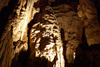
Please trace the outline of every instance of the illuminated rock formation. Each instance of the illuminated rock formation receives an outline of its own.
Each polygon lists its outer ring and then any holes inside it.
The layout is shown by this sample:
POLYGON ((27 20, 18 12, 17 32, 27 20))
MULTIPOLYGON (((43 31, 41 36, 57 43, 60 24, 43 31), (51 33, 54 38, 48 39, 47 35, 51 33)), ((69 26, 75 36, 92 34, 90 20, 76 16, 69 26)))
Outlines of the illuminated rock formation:
POLYGON ((100 8, 99 10, 100 4, 99 0, 0 0, 0 67, 100 67, 100 41, 100 8))
MULTIPOLYGON (((49 6, 47 6, 42 9, 42 13, 39 15, 42 15, 38 18, 42 20, 38 20, 38 22, 33 25, 31 30, 30 33, 30 49, 29 64, 28 63, 29 67, 34 66, 35 66, 35 61, 37 60, 33 60, 37 57, 40 57, 41 59, 40 58, 41 63, 43 62, 42 59, 43 57, 48 60, 48 61, 52 63, 55 62, 53 65, 53 67, 64 67, 64 63, 63 50, 63 46, 61 38, 61 36, 59 28, 58 23, 51 7, 49 6), (32 58, 33 57, 35 58, 32 58)), ((47 67, 49 67, 49 64, 47 64, 47 67)))
MULTIPOLYGON (((11 14, 9 14, 7 18, 8 20, 5 22, 5 20, 2 20, 0 21, 5 23, 8 25, 5 25, 5 29, 3 30, 5 30, 2 34, 0 42, 0 46, 1 46, 0 48, 2 48, 0 51, 0 67, 10 67, 12 59, 19 56, 15 56, 16 53, 18 53, 19 55, 22 50, 27 51, 28 47, 27 40, 28 40, 27 35, 27 29, 28 23, 29 23, 31 19, 33 19, 35 13, 40 11, 38 10, 37 10, 33 7, 34 3, 35 2, 38 0, 26 0, 28 1, 24 0, 18 0, 14 1, 7 1, 7 3, 9 2, 8 6, 7 7, 7 8, 4 8, 5 10, 10 7, 10 5, 15 7, 12 8, 11 14), (5 56, 9 55, 8 56, 8 57, 5 56), (7 43, 8 40, 8 45, 7 43), (5 65, 6 64, 8 65, 5 65)), ((3 6, 3 4, 2 7, 0 5, 0 8, 5 7, 4 6, 7 6, 6 5, 6 4, 3 6)), ((0 0, 1 1, 0 3, 3 2, 5 2, 0 0)), ((2 30, 2 26, 1 28, 0 30, 2 30)), ((0 24, 1 26, 3 25, 1 24, 0 24)), ((2 15, 1 13, 0 15, 2 15)), ((1 31, 0 33, 1 35, 1 31)))

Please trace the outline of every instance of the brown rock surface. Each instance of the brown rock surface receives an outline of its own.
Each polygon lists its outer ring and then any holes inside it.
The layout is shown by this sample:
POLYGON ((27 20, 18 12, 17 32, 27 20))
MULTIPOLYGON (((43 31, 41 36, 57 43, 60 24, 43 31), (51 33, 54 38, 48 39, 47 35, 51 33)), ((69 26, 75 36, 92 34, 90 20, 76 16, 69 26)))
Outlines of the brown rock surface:
MULTIPOLYGON (((1 25, 0 34, 1 34, 0 37, 1 35, 0 42, 0 47, 1 45, 0 50, 0 67, 10 67, 12 63, 12 60, 12 59, 16 61, 14 61, 13 60, 13 64, 15 62, 15 66, 13 67, 15 67, 17 63, 16 62, 17 60, 18 62, 19 58, 20 52, 21 54, 23 50, 24 51, 26 52, 28 50, 28 46, 27 41, 28 43, 27 33, 27 29, 28 23, 29 23, 31 19, 33 19, 35 13, 39 11, 40 10, 36 10, 33 6, 34 6, 34 2, 38 1, 36 0, 26 0, 28 1, 24 0, 15 0, 17 1, 15 1, 11 0, 6 2, 9 2, 8 6, 7 6, 1 10, 0 15, 0 27, 1 25), (8 10, 9 6, 11 9, 8 10), (7 11, 7 9, 9 13, 5 12, 7 11), (2 14, 6 13, 5 14, 5 15, 2 14), (4 21, 3 19, 4 17, 4 21), (5 27, 2 27, 3 26, 5 27)), ((25 58, 24 59, 22 58, 21 60, 24 60, 25 58)), ((19 67, 21 65, 17 66, 19 67)), ((21 62, 20 64, 22 65, 21 62)))
POLYGON ((10 29, 7 33, 6 31, 6 35, 1 39, 3 40, 0 40, 0 67, 10 67, 12 62, 12 54, 13 46, 13 42, 11 32, 12 34, 11 27, 10 29))
POLYGON ((30 51, 29 62, 28 67, 37 66, 39 67, 42 66, 42 62, 44 62, 48 61, 47 64, 44 65, 44 67, 46 66, 47 67, 53 67, 51 66, 58 67, 62 67, 60 66, 64 67, 64 59, 62 53, 63 55, 62 51, 63 52, 62 42, 61 39, 60 32, 59 28, 58 23, 51 7, 49 6, 45 6, 47 7, 42 8, 42 11, 39 15, 39 21, 38 19, 37 23, 33 24, 33 25, 30 32, 30 51), (38 60, 38 61, 36 60, 37 58, 38 60))
POLYGON ((0 67, 34 67, 83 67, 100 67, 100 41, 100 26, 98 21, 100 17, 100 9, 99 11, 100 4, 99 0, 51 0, 0 0, 0 67), (78 10, 78 14, 75 12, 77 12, 76 8, 79 3, 78 10))
POLYGON ((63 38, 65 39, 62 39, 68 43, 64 44, 66 45, 66 59, 68 59, 68 63, 72 63, 74 58, 73 57, 76 50, 76 49, 81 42, 82 38, 82 33, 83 29, 82 31, 83 27, 81 26, 83 26, 81 21, 76 12, 72 11, 72 9, 69 5, 63 4, 55 7, 52 7, 56 16, 57 20, 59 24, 60 29, 62 30, 63 28, 63 33, 61 33, 65 36, 63 38), (72 55, 71 56, 71 57, 68 56, 72 55))
POLYGON ((100 32, 100 27, 99 23, 97 19, 98 18, 97 11, 97 10, 93 1, 87 0, 79 0, 80 5, 78 7, 78 13, 79 17, 83 20, 83 24, 85 29, 85 33, 87 41, 87 42, 89 45, 89 46, 93 44, 100 44, 100 40, 99 42, 100 38, 100 34, 99 30, 100 32))

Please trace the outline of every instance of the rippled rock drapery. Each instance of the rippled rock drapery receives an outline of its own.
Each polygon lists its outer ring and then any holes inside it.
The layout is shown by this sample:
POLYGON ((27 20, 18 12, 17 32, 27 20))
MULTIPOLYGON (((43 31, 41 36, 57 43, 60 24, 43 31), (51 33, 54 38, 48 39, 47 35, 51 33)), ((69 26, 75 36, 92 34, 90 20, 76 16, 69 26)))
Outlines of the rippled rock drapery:
POLYGON ((28 47, 27 42, 28 41, 27 34, 27 29, 28 23, 29 23, 31 19, 33 19, 35 13, 39 11, 37 10, 32 6, 34 6, 34 2, 38 1, 36 0, 30 0, 26 1, 26 0, 23 1, 19 0, 16 6, 15 5, 15 9, 13 9, 13 14, 10 15, 9 19, 12 19, 9 21, 12 21, 10 22, 14 24, 12 24, 13 30, 13 31, 12 35, 14 44, 15 52, 13 53, 18 53, 24 46, 24 48, 27 52, 28 47), (23 43, 24 44, 21 44, 21 40, 23 43))
POLYGON ((63 45, 61 39, 60 31, 59 28, 58 23, 51 7, 49 6, 47 6, 42 9, 42 13, 40 15, 39 19, 40 19, 42 20, 38 20, 37 23, 34 24, 31 29, 30 34, 30 51, 29 62, 28 67, 36 66, 38 67, 42 66, 42 65, 42 61, 43 63, 45 59, 45 61, 48 60, 47 63, 48 64, 43 65, 45 67, 64 67, 64 63, 63 50, 63 45), (38 58, 41 58, 39 59, 38 60, 37 62, 37 57, 38 58))
POLYGON ((6 32, 5 36, 1 39, 0 40, 0 67, 10 67, 12 62, 12 52, 13 48, 12 50, 13 46, 12 34, 11 36, 12 31, 11 28, 9 28, 10 30, 6 32), (6 35, 7 35, 7 36, 6 37, 6 35))
MULTIPOLYGON (((15 59, 20 56, 18 55, 22 53, 19 52, 25 51, 23 52, 27 52, 28 48, 28 44, 26 43, 28 43, 27 30, 28 30, 27 27, 29 22, 34 18, 34 14, 40 11, 38 10, 40 9, 36 9, 33 7, 35 2, 37 2, 37 0, 22 0, 24 1, 20 0, 19 0, 16 6, 15 5, 15 9, 13 9, 13 14, 10 15, 10 19, 12 20, 10 20, 13 24, 12 23, 13 31, 12 35, 13 39, 14 50, 13 54, 14 61, 16 63, 12 63, 15 64, 13 65, 17 67, 18 66, 16 62, 18 62, 19 64, 18 58, 17 60, 15 59), (16 56, 14 56, 15 55, 16 53, 16 56)), ((25 59, 24 57, 23 61, 24 63, 24 59, 25 59)))
POLYGON ((84 1, 86 0, 79 0, 79 4, 80 4, 78 7, 78 13, 79 17, 83 20, 84 30, 85 28, 85 33, 87 41, 87 42, 89 46, 95 44, 100 44, 100 40, 99 42, 100 38, 100 27, 99 23, 97 19, 98 17, 97 12, 97 8, 96 10, 95 5, 93 1, 88 0, 84 1))
MULTIPOLYGON (((2 34, 2 36, 0 35, 1 36, 0 41, 0 67, 11 67, 12 60, 13 58, 17 58, 15 61, 14 59, 15 64, 14 67, 16 66, 18 67, 18 63, 17 65, 16 61, 18 61, 18 59, 18 58, 21 51, 27 51, 28 47, 27 40, 28 42, 27 35, 27 29, 28 23, 29 23, 31 19, 33 19, 35 13, 38 12, 39 12, 39 10, 34 8, 34 6, 33 8, 35 2, 37 2, 37 0, 18 0, 12 1, 14 0, 6 1, 6 3, 10 2, 9 3, 8 5, 5 4, 3 3, 5 3, 5 0, 1 0, 3 1, 0 0, 1 5, 2 5, 2 7, 0 6, 0 9, 4 8, 3 9, 2 11, 1 9, 0 18, 1 19, 0 22, 1 23, 0 26, 4 25, 5 23, 5 28, 2 28, 1 26, 0 32, 0 34, 2 34), (6 12, 4 16, 7 14, 7 16, 5 17, 7 20, 8 21, 3 20, 1 16, 3 16, 3 11, 6 12), (6 11, 7 9, 9 13, 9 15, 6 11), (11 8, 8 10, 9 6, 11 8), (1 31, 4 29, 4 31, 2 32, 1 31), (3 6, 2 4, 4 4, 3 6)), ((19 66, 23 65, 20 63, 22 65, 19 65, 19 66)), ((22 60, 24 60, 23 58, 22 60)))
POLYGON ((65 39, 62 39, 68 43, 64 44, 66 45, 66 49, 65 47, 66 51, 65 54, 66 52, 66 58, 68 61, 68 63, 73 63, 73 62, 75 58, 75 53, 76 49, 81 42, 82 38, 82 32, 83 26, 82 28, 82 23, 76 12, 72 11, 71 7, 69 5, 63 4, 55 7, 52 7, 56 16, 57 20, 59 24, 59 26, 62 32, 63 29, 63 31, 62 35, 64 35, 63 38, 65 39))

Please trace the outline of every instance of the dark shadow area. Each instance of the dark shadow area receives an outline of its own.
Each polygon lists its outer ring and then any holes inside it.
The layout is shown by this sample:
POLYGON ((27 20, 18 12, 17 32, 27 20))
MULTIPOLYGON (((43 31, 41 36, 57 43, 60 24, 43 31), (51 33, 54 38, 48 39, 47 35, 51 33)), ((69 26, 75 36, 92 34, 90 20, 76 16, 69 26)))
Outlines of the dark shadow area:
POLYGON ((29 47, 30 43, 30 32, 32 27, 36 22, 37 24, 37 22, 39 18, 37 17, 39 17, 39 13, 37 13, 34 15, 34 19, 32 19, 28 25, 28 34, 27 32, 28 36, 28 56, 30 51, 30 45, 29 47))
POLYGON ((94 1, 95 5, 96 9, 97 9, 98 17, 99 25, 100 23, 100 0, 96 0, 94 1))
POLYGON ((8 6, 2 8, 1 12, 0 13, 0 39, 2 35, 2 34, 5 30, 5 27, 9 21, 9 19, 8 18, 11 13, 12 13, 13 9, 17 3, 17 0, 10 0, 8 4, 8 6))
POLYGON ((73 66, 74 67, 100 67, 100 44, 91 45, 90 48, 88 45, 87 47, 85 46, 84 47, 81 45, 86 45, 88 43, 83 43, 85 44, 81 44, 77 49, 75 62, 73 66))
POLYGON ((13 58, 11 67, 27 67, 27 58, 28 56, 27 51, 24 51, 22 50, 18 53, 16 53, 14 58, 13 58))
POLYGON ((56 59, 52 62, 49 61, 44 57, 39 58, 41 57, 34 57, 34 61, 30 60, 32 59, 28 60, 33 62, 27 62, 29 63, 28 66, 29 67, 53 67, 53 66, 56 62, 55 63, 56 59))
POLYGON ((67 60, 68 61, 66 57, 67 46, 66 48, 67 41, 65 41, 64 29, 62 27, 60 32, 61 34, 61 38, 63 42, 63 52, 65 63, 65 67, 69 67, 69 65, 70 65, 72 64, 68 64, 67 60))
POLYGON ((86 40, 85 34, 84 33, 85 33, 83 28, 83 37, 82 36, 83 43, 79 45, 76 51, 76 57, 74 63, 71 67, 100 67, 100 44, 94 44, 90 46, 88 46, 88 44, 86 40))
POLYGON ((77 7, 79 3, 79 0, 55 0, 55 2, 51 2, 51 6, 53 7, 54 6, 58 6, 62 4, 66 4, 71 6, 72 10, 75 10, 73 11, 77 12, 77 7))

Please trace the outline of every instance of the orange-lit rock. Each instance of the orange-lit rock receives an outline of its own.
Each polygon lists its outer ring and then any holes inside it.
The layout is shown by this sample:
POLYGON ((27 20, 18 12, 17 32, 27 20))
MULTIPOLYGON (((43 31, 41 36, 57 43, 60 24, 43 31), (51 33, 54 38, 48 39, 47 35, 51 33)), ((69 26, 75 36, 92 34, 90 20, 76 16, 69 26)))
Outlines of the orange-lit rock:
MULTIPOLYGON (((39 21, 33 25, 30 32, 30 49, 29 64, 28 63, 29 67, 31 66, 35 66, 38 61, 34 60, 34 59, 39 57, 40 59, 38 60, 42 62, 40 63, 44 62, 42 60, 43 57, 50 62, 51 62, 50 66, 53 62, 54 63, 53 66, 54 67, 64 67, 64 62, 63 51, 63 47, 62 47, 63 45, 61 39, 60 32, 59 28, 58 23, 51 7, 50 6, 46 6, 46 7, 42 9, 42 15, 41 13, 39 18, 41 18, 41 20, 37 20, 39 21)), ((48 62, 47 64, 45 65, 49 66, 48 62)))

